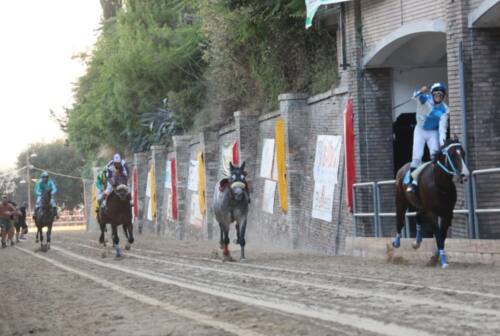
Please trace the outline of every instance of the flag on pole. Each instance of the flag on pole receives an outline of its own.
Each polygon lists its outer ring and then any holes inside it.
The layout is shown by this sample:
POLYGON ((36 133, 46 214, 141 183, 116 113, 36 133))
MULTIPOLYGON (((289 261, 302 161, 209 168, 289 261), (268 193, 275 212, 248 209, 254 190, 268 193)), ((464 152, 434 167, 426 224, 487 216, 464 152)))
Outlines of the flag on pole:
POLYGON ((307 15, 305 25, 306 29, 310 28, 312 26, 312 22, 315 15, 320 6, 330 4, 338 3, 348 1, 350 0, 306 0, 307 15))

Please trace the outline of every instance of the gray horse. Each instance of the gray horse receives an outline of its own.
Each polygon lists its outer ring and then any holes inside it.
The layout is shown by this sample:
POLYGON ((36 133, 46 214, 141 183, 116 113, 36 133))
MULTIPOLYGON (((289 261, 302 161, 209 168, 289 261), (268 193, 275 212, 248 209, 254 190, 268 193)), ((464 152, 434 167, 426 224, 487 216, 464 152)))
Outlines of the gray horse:
POLYGON ((215 187, 214 202, 213 207, 216 219, 220 227, 220 245, 223 250, 224 260, 232 260, 228 249, 228 245, 230 241, 229 236, 229 231, 231 223, 236 222, 236 226, 237 238, 236 243, 240 245, 241 249, 240 261, 245 261, 245 255, 244 251, 245 245, 245 233, 247 221, 247 217, 250 200, 247 181, 246 183, 245 161, 240 167, 235 167, 230 162, 230 176, 219 181, 215 187))

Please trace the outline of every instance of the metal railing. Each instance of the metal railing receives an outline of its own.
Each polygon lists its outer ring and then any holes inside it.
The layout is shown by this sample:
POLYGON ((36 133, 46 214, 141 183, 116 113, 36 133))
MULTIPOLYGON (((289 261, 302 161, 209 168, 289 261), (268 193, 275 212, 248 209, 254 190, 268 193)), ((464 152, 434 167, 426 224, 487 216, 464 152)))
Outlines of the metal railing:
MULTIPOLYGON (((380 193, 380 186, 395 184, 395 180, 385 180, 383 181, 356 183, 353 184, 353 222, 354 228, 353 230, 354 236, 357 236, 357 218, 364 217, 362 218, 372 217, 373 221, 375 237, 382 237, 382 218, 387 217, 396 217, 396 212, 385 212, 381 210, 380 193), (373 203, 373 212, 362 212, 358 213, 356 207, 356 190, 359 188, 365 188, 370 187, 372 191, 373 203)), ((474 228, 473 238, 479 239, 479 214, 483 214, 500 213, 500 208, 478 208, 477 183, 477 175, 500 173, 500 168, 491 168, 472 171, 471 175, 472 193, 472 200, 471 209, 466 208, 462 209, 455 209, 452 213, 463 215, 473 216, 475 218, 469 218, 468 224, 473 224, 474 228)), ((406 212, 404 236, 409 238, 410 232, 409 217, 416 216, 416 212, 406 212)))
POLYGON ((500 173, 500 168, 492 168, 486 169, 476 170, 472 172, 471 176, 472 182, 473 210, 474 220, 474 224, 475 238, 478 239, 480 238, 479 231, 479 218, 478 214, 485 213, 500 213, 500 208, 492 208, 484 209, 478 208, 477 185, 477 176, 479 175, 496 173, 500 173))

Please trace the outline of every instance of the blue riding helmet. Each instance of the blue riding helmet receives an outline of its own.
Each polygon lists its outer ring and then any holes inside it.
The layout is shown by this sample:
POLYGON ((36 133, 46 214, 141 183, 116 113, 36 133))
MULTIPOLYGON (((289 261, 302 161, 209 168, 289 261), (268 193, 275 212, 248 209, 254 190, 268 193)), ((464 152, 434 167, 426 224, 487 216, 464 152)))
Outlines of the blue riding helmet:
POLYGON ((49 175, 47 171, 43 171, 40 176, 40 178, 47 177, 49 177, 49 175))
POLYGON ((446 86, 445 84, 438 82, 436 83, 434 83, 431 87, 431 93, 438 91, 442 92, 445 96, 447 91, 446 86))

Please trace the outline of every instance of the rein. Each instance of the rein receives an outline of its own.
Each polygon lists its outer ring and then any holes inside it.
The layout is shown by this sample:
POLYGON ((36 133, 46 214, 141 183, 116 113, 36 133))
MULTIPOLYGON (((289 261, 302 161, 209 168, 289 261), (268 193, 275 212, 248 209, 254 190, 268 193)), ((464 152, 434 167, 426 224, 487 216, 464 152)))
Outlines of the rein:
POLYGON ((450 157, 449 153, 449 149, 456 146, 460 146, 460 144, 458 143, 453 143, 448 146, 442 150, 442 153, 445 157, 445 164, 442 164, 438 159, 437 164, 445 173, 454 176, 458 175, 458 172, 450 157), (451 168, 451 170, 447 167, 448 161, 451 168))

